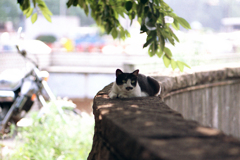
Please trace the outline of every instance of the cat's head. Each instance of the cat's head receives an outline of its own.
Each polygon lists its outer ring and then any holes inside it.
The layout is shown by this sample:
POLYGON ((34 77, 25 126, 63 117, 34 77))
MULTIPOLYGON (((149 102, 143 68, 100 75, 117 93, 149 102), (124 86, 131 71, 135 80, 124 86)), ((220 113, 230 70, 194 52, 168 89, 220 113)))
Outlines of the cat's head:
POLYGON ((117 69, 116 72, 116 83, 123 91, 127 91, 127 92, 132 90, 136 87, 137 83, 137 79, 139 71, 140 70, 135 70, 134 72, 130 73, 125 73, 123 72, 119 69, 117 69))

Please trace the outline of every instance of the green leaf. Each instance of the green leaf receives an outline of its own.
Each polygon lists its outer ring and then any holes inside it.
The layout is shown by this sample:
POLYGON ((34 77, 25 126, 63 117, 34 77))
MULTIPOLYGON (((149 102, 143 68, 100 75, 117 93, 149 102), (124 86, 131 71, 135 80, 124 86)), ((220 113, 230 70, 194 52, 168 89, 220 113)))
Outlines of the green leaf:
POLYGON ((125 29, 125 33, 126 37, 131 37, 130 33, 126 30, 125 29))
MULTIPOLYGON (((84 8, 84 4, 85 5, 83 0, 79 0, 81 1, 78 1, 79 6, 82 8, 84 8)), ((75 0, 73 0, 73 1, 74 1, 75 0)))
POLYGON ((24 11, 30 8, 30 0, 24 0, 21 6, 21 9, 24 11))
POLYGON ((172 12, 168 14, 169 16, 173 18, 177 17, 178 16, 174 13, 172 12))
POLYGON ((35 23, 36 19, 37 20, 38 15, 39 14, 35 13, 31 16, 31 20, 32 24, 35 23))
POLYGON ((161 58, 163 54, 163 51, 160 49, 158 49, 156 53, 159 58, 161 58))
POLYGON ((172 35, 177 42, 180 42, 177 36, 172 32, 172 35))
POLYGON ((177 65, 181 72, 183 72, 184 68, 184 66, 183 62, 179 61, 175 62, 177 63, 177 65))
POLYGON ((34 9, 36 6, 36 0, 32 0, 33 2, 34 9))
POLYGON ((189 68, 192 68, 190 66, 183 62, 179 61, 177 61, 177 65, 181 72, 183 72, 184 68, 184 66, 185 66, 189 68))
POLYGON ((182 62, 184 66, 185 66, 191 69, 191 67, 185 63, 183 62, 182 62))
POLYGON ((122 18, 125 18, 125 16, 124 12, 120 12, 119 14, 120 14, 122 18))
POLYGON ((173 70, 175 70, 177 66, 177 64, 175 60, 171 59, 171 66, 173 70))
POLYGON ((120 31, 120 38, 124 40, 125 40, 126 36, 126 32, 121 26, 120 31))
POLYGON ((172 29, 168 27, 167 30, 169 31, 171 36, 178 42, 179 42, 179 39, 178 38, 172 30, 172 29))
POLYGON ((164 38, 169 40, 169 41, 172 45, 176 45, 175 44, 174 40, 171 34, 170 32, 169 34, 169 29, 166 29, 162 30, 164 29, 159 29, 160 32, 164 38))
POLYGON ((51 19, 51 18, 46 12, 42 12, 43 16, 45 17, 47 21, 52 22, 51 19))
POLYGON ((17 1, 21 6, 23 4, 24 0, 19 0, 17 1))
POLYGON ((156 44, 152 43, 149 48, 148 51, 149 56, 152 57, 156 54, 155 49, 155 45, 156 44))
POLYGON ((167 4, 162 0, 160 0, 160 4, 163 6, 170 8, 168 4, 167 4))
POLYGON ((116 28, 113 28, 111 32, 113 38, 116 39, 118 35, 118 32, 116 28))
POLYGON ((84 7, 84 11, 86 15, 88 15, 89 11, 88 5, 85 5, 84 7))
POLYGON ((159 27, 157 30, 157 35, 159 39, 160 45, 161 50, 163 51, 165 47, 165 40, 162 34, 161 35, 161 30, 159 27))
POLYGON ((114 12, 114 16, 117 20, 118 18, 119 17, 117 12, 115 10, 114 12))
POLYGON ((141 3, 144 4, 148 2, 148 0, 141 0, 141 3))
POLYGON ((164 54, 163 59, 164 64, 166 67, 170 67, 169 66, 171 62, 171 60, 165 55, 164 54))
POLYGON ((68 0, 67 4, 66 2, 68 8, 73 4, 73 0, 68 0))
POLYGON ((185 19, 180 17, 176 17, 177 21, 185 28, 187 29, 191 29, 191 26, 190 25, 185 19))
POLYGON ((142 24, 140 29, 141 31, 141 33, 147 32, 148 30, 146 26, 144 25, 146 24, 142 24))
POLYGON ((48 16, 52 16, 53 15, 51 11, 46 7, 40 7, 41 12, 45 12, 43 13, 50 15, 48 16))
POLYGON ((31 8, 28 8, 24 10, 23 13, 25 16, 27 14, 30 9, 31 8))
POLYGON ((165 54, 167 54, 167 56, 171 58, 172 57, 172 53, 170 49, 166 47, 164 49, 165 54))
POLYGON ((37 2, 39 7, 46 7, 46 5, 44 1, 42 0, 38 0, 35 2, 37 2))
POLYGON ((125 3, 125 7, 127 11, 130 11, 131 10, 133 5, 132 1, 128 1, 125 3))
POLYGON ((153 37, 147 40, 147 41, 143 46, 143 48, 147 47, 150 43, 156 39, 157 38, 153 37))
POLYGON ((32 15, 33 9, 34 8, 30 8, 26 14, 26 18, 30 17, 32 15))
POLYGON ((163 50, 164 52, 165 44, 164 38, 165 37, 161 36, 160 41, 160 46, 161 50, 163 50))
POLYGON ((153 31, 147 32, 149 33, 147 39, 156 38, 157 34, 156 30, 151 30, 153 31))
POLYGON ((78 4, 78 0, 73 0, 73 6, 77 6, 78 4))
POLYGON ((178 21, 175 19, 174 18, 174 22, 171 24, 172 26, 175 30, 179 30, 180 28, 178 21))
POLYGON ((146 17, 149 12, 149 6, 145 6, 144 9, 144 14, 146 17))
POLYGON ((140 4, 137 5, 137 15, 140 16, 142 15, 144 5, 140 3, 140 4))

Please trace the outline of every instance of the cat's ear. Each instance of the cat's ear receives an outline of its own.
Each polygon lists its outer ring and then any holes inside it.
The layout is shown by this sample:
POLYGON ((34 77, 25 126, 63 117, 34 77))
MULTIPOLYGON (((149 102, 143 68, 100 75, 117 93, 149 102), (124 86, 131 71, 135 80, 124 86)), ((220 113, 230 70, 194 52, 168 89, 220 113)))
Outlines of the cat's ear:
POLYGON ((120 75, 124 73, 119 69, 117 69, 116 72, 116 77, 117 77, 120 75))
POLYGON ((132 73, 133 75, 138 76, 139 70, 138 69, 136 70, 132 73))

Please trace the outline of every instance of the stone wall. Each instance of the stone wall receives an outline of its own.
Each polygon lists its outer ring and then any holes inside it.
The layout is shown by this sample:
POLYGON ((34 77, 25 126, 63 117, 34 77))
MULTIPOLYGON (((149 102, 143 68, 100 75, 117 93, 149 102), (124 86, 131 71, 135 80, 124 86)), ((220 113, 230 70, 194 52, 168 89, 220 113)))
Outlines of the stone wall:
MULTIPOLYGON (((220 83, 232 80, 237 83, 240 73, 240 69, 236 68, 227 68, 222 70, 209 72, 198 72, 169 77, 156 77, 160 82, 162 86, 162 97, 147 97, 123 99, 109 99, 108 94, 111 84, 107 86, 95 96, 93 106, 93 112, 95 116, 95 131, 92 149, 87 160, 160 160, 164 159, 179 160, 234 160, 240 159, 240 142, 237 138, 227 135, 220 130, 204 126, 196 121, 186 119, 178 112, 170 108, 166 103, 171 101, 171 97, 187 92, 195 90, 200 85, 208 85, 216 82, 220 83), (162 99, 166 100, 163 103, 162 99)), ((184 101, 174 104, 180 107, 184 101)), ((192 107, 194 108, 194 102, 192 107)))
POLYGON ((233 135, 240 138, 240 116, 239 112, 240 104, 240 68, 235 66, 233 67, 219 68, 203 71, 199 71, 191 73, 168 77, 163 78, 158 76, 158 79, 161 79, 162 85, 162 97, 164 98, 164 102, 168 105, 173 109, 181 113, 184 118, 198 121, 199 122, 204 125, 220 129, 225 133, 233 135))

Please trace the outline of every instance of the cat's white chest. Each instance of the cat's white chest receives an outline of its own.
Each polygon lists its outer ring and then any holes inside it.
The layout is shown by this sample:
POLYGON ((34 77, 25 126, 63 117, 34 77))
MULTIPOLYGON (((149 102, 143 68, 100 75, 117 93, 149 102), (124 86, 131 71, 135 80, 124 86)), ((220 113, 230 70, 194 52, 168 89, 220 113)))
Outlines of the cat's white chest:
POLYGON ((127 87, 130 87, 129 83, 124 84, 120 86, 117 85, 115 81, 114 83, 109 94, 109 97, 112 98, 118 98, 116 97, 123 98, 139 97, 145 96, 149 96, 147 95, 145 94, 147 93, 142 93, 141 90, 140 86, 138 84, 130 90, 126 90, 127 87))

